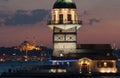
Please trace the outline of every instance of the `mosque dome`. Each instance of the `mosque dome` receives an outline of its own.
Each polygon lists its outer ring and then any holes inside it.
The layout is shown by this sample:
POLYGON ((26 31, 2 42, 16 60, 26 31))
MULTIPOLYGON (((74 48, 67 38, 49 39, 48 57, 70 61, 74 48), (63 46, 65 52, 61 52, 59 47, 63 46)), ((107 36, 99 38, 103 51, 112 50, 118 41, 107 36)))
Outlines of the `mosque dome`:
POLYGON ((76 9, 76 7, 75 3, 71 0, 57 0, 54 5, 53 8, 54 9, 65 8, 76 9))

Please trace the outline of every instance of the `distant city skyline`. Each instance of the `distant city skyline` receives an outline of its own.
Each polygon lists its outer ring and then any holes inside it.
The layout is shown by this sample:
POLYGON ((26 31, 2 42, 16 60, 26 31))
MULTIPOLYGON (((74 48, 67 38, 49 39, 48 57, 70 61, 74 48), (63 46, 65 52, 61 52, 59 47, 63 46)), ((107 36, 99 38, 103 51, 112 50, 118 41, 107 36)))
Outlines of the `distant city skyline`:
MULTIPOLYGON (((0 46, 15 46, 20 44, 24 41, 26 40, 32 42, 33 42, 37 45, 44 45, 50 47, 52 47, 52 31, 47 25, 47 21, 50 17, 51 10, 53 6, 53 5, 56 0, 0 0, 0 46)), ((118 0, 73 0, 76 4, 78 10, 79 20, 81 20, 83 21, 83 25, 82 26, 78 31, 78 43, 81 44, 93 44, 91 43, 98 44, 111 44, 114 42, 116 42, 118 47, 120 48, 120 32, 119 34, 120 28, 120 9, 119 11, 120 5, 120 1, 118 0)))

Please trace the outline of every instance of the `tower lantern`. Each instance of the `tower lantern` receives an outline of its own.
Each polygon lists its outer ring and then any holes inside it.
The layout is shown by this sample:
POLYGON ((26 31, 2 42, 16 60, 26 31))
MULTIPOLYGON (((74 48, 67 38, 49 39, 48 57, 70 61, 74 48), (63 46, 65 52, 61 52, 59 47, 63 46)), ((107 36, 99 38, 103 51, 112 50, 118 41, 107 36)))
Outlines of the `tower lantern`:
POLYGON ((71 0, 57 0, 54 4, 53 8, 51 14, 52 12, 52 18, 48 23, 49 27, 53 30, 53 47, 54 51, 53 52, 53 56, 57 56, 58 57, 62 55, 63 57, 65 54, 72 53, 70 52, 74 53, 76 52, 77 40, 77 31, 81 26, 81 21, 78 21, 78 17, 77 10, 75 3, 71 0))

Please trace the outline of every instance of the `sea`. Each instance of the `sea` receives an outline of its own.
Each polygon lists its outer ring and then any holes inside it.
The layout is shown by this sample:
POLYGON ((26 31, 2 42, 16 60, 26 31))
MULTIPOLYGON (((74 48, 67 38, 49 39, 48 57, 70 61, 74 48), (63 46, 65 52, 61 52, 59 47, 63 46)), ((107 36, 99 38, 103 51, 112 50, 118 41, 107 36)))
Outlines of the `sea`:
MULTIPOLYGON (((120 78, 120 76, 99 76, 97 77, 76 77, 79 78, 120 78)), ((43 78, 41 77, 3 77, 6 78, 43 78)), ((76 78, 74 77, 69 77, 72 78, 76 78)), ((45 78, 49 78, 51 77, 47 77, 45 78)), ((53 77, 51 78, 55 78, 57 77, 53 77)), ((63 78, 65 78, 64 76, 63 78)))
POLYGON ((0 62, 0 75, 4 72, 8 72, 9 69, 16 70, 18 70, 23 69, 29 67, 27 68, 31 67, 43 65, 51 65, 49 64, 51 63, 47 62, 33 61, 8 61, 4 62, 0 62))
MULTIPOLYGON (((12 69, 15 70, 13 69, 18 70, 25 67, 29 67, 43 65, 48 65, 51 63, 47 62, 33 61, 26 61, 28 62, 24 61, 20 62, 21 61, 8 61, 4 62, 0 62, 0 75, 4 72, 8 72, 8 69, 12 69)), ((89 77, 85 77, 81 76, 83 77, 76 77, 78 78, 120 78, 120 76, 103 76, 89 77)), ((117 62, 117 67, 120 68, 120 61, 117 62)), ((21 77, 23 78, 35 78, 35 77, 21 77)), ((20 77, 14 77, 15 78, 22 78, 20 77)), ((43 78, 41 77, 36 77, 38 78, 43 78)), ((3 78, 9 78, 7 77, 5 77, 3 78)), ((14 78, 13 77, 9 77, 10 78, 14 78)), ((76 78, 74 77, 72 77, 72 78, 76 78)), ((51 77, 54 78, 56 77, 51 77)), ((48 76, 47 78, 49 78, 48 76)), ((63 78, 64 78, 64 77, 63 76, 63 78)), ((71 78, 71 77, 70 77, 70 78, 71 78)))

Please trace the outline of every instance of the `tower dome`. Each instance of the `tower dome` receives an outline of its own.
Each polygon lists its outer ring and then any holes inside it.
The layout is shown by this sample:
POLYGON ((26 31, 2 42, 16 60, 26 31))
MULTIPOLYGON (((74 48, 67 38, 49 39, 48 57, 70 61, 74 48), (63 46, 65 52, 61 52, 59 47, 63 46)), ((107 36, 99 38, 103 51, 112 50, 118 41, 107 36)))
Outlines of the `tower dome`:
POLYGON ((53 8, 54 9, 65 8, 76 9, 76 7, 75 3, 71 0, 57 0, 54 5, 53 8))

